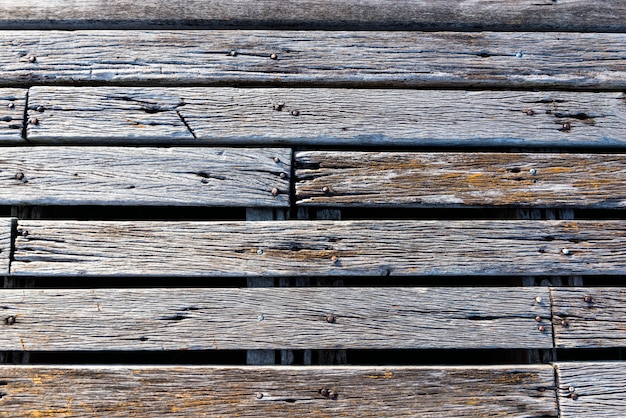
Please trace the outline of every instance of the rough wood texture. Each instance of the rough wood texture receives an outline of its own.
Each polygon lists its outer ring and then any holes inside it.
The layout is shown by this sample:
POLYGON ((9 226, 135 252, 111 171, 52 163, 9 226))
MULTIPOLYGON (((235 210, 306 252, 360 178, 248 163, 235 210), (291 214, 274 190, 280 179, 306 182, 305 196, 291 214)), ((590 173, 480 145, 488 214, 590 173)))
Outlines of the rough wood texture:
POLYGON ((3 383, 0 416, 13 417, 18 415, 37 416, 173 416, 177 417, 230 416, 248 417, 323 416, 351 417, 403 416, 439 417, 447 413, 456 417, 497 416, 518 417, 556 417, 557 411, 553 368, 546 365, 516 367, 309 367, 133 367, 127 366, 95 367, 1 367, 0 374, 3 383))
POLYGON ((15 318, 12 323, 1 323, 3 337, 0 341, 0 350, 35 351, 116 350, 302 349, 493 348, 552 348, 549 293, 547 288, 262 288, 216 289, 102 289, 4 290, 1 295, 2 315, 15 318), (544 320, 536 321, 537 315, 544 320))
POLYGON ((23 0, 19 2, 4 0, 0 2, 0 28, 65 29, 110 29, 180 27, 227 28, 248 27, 270 29, 356 29, 500 30, 626 31, 626 24, 622 18, 626 13, 626 3, 622 0, 601 1, 587 0, 517 0, 513 1, 473 0, 310 0, 302 2, 287 2, 276 0, 191 0, 183 2, 160 0, 147 0, 139 3, 126 0, 107 1, 51 0, 44 3, 36 0, 23 0))
POLYGON ((4 89, 0 89, 0 144, 9 143, 23 142, 22 135, 23 123, 26 101, 26 89, 13 89, 8 88, 4 89))
POLYGON ((626 289, 622 288, 553 288, 551 291, 553 303, 553 317, 555 329, 555 344, 557 348, 593 348, 626 347, 626 289))
POLYGON ((335 152, 311 151, 296 154, 296 189, 297 203, 305 205, 354 206, 495 206, 507 205, 541 207, 550 206, 620 208, 626 206, 626 156, 622 154, 615 155, 595 154, 525 154, 479 153, 335 152))
POLYGON ((4 218, 0 218, 0 275, 8 274, 9 270, 9 264, 11 249, 11 235, 12 223, 11 219, 4 218))
POLYGON ((560 417, 564 418, 583 417, 623 418, 626 414, 626 362, 583 363, 556 363, 559 384, 558 397, 559 395, 560 417))
POLYGON ((12 274, 35 275, 156 275, 247 276, 384 275, 539 275, 626 274, 626 269, 626 226, 622 221, 429 221, 317 221, 231 222, 92 222, 19 220, 12 274))
MULTIPOLYGON (((430 32, 222 31, 126 31, 43 32, 11 31, 0 33, 0 85, 100 83, 134 85, 278 85, 328 85, 344 87, 381 86, 462 88, 469 87, 525 88, 626 89, 626 65, 623 52, 626 34, 519 32, 482 32, 476 33, 430 32)), ((401 103, 397 103, 388 111, 397 111, 401 103)))
POLYGON ((289 178, 292 152, 288 149, 204 148, 142 148, 88 147, 21 147, 17 148, 0 148, 0 173, 6 173, 5 177, 0 177, 0 205, 121 205, 258 206, 268 207, 289 205, 289 178))
POLYGON ((99 87, 95 88, 35 87, 29 91, 29 116, 37 119, 37 124, 28 125, 28 140, 35 142, 70 142, 191 143, 273 143, 371 145, 467 145, 566 146, 624 146, 626 142, 626 101, 623 93, 541 92, 316 89, 160 88, 131 88, 99 87))

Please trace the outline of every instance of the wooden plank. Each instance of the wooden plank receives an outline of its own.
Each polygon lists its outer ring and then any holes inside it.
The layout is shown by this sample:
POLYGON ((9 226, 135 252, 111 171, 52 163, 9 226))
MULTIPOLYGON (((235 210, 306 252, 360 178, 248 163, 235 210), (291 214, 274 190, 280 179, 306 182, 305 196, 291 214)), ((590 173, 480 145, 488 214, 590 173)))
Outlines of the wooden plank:
POLYGON ((0 204, 7 205, 143 205, 272 207, 289 205, 289 178, 292 152, 288 149, 202 148, 129 148, 107 147, 20 147, 16 148, 0 148, 0 172, 9 173, 0 180, 0 204))
POLYGON ((11 240, 12 220, 5 218, 0 218, 0 275, 4 275, 9 273, 9 269, 11 249, 11 240))
POLYGON ((23 142, 22 134, 24 117, 26 102, 27 89, 4 88, 0 90, 0 144, 11 143, 16 143, 23 142))
POLYGON ((77 275, 238 276, 351 276, 464 275, 551 275, 626 274, 626 256, 623 250, 626 240, 626 226, 623 221, 459 221, 285 221, 263 222, 92 222, 19 220, 11 273, 25 275, 77 275))
POLYGON ((626 346, 626 289, 622 288, 552 288, 551 292, 553 303, 553 310, 555 331, 555 344, 557 348, 597 348, 620 347, 626 346))
POLYGON ((144 28, 159 29, 164 27, 187 28, 235 28, 248 27, 268 29, 359 29, 498 30, 504 29, 513 30, 626 31, 623 17, 626 13, 626 3, 622 0, 603 2, 588 0, 559 1, 553 0, 523 0, 494 2, 487 0, 462 1, 456 0, 310 0, 305 3, 282 2, 277 0, 191 0, 183 2, 174 2, 162 0, 148 0, 137 3, 126 0, 107 1, 51 0, 44 3, 34 0, 23 0, 18 4, 9 0, 1 1, 0 28, 65 29, 115 29, 144 28))
POLYGON ((296 195, 298 204, 321 206, 383 206, 387 207, 454 206, 511 206, 621 208, 626 207, 626 154, 528 154, 506 153, 426 153, 404 152, 344 152, 308 151, 296 153, 296 195))
POLYGON ((602 362, 590 363, 575 362, 571 363, 556 363, 559 386, 558 393, 559 401, 560 417, 564 418, 581 417, 591 417, 622 418, 626 413, 626 362, 602 362))
POLYGON ((244 417, 277 416, 498 416, 523 417, 556 417, 557 411, 553 368, 547 365, 498 367, 282 367, 138 366, 46 366, 0 367, 0 377, 3 382, 0 416, 10 417, 19 415, 36 416, 60 415, 94 416, 236 416, 244 417))
POLYGON ((5 289, 0 297, 4 316, 13 318, 12 324, 4 322, 0 350, 49 351, 112 350, 335 349, 464 348, 552 348, 548 288, 256 288, 215 289, 55 289, 51 290, 5 289))
POLYGON ((33 87, 29 95, 29 115, 37 119, 37 124, 28 125, 28 139, 33 142, 142 143, 234 143, 269 143, 365 145, 512 146, 625 146, 626 130, 623 121, 626 117, 624 93, 458 91, 400 90, 237 88, 131 88, 107 87, 85 88, 59 87, 33 87))
MULTIPOLYGON (((513 88, 561 88, 622 90, 626 88, 626 64, 623 53, 626 34, 524 32, 389 32, 313 31, 88 31, 70 32, 11 31, 0 33, 0 58, 4 64, 0 72, 0 85, 68 84, 179 85, 321 85, 345 87, 372 87, 513 88)), ((394 102, 389 111, 397 112, 400 105, 394 102)))

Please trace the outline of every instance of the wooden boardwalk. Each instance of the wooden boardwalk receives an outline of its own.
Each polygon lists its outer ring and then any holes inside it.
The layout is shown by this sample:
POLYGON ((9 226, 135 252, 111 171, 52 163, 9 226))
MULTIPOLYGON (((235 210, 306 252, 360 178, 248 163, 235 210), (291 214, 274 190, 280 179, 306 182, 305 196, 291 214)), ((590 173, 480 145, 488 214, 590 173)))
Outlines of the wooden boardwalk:
POLYGON ((488 0, 314 0, 304 3, 271 0, 109 1, 0 2, 0 271, 5 283, 0 295, 0 417, 209 416, 625 417, 626 400, 626 0, 523 0, 494 3, 488 0))

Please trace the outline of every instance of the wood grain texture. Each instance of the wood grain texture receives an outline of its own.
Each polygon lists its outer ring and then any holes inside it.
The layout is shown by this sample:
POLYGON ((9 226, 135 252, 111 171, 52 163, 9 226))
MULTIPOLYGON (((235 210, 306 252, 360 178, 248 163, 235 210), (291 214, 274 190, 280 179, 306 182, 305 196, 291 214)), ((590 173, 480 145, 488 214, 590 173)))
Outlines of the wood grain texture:
POLYGON ((449 289, 427 288, 292 288, 172 289, 100 289, 4 290, 0 297, 4 315, 16 318, 13 324, 1 323, 3 337, 0 341, 0 350, 33 351, 121 350, 324 349, 516 348, 552 348, 549 295, 547 288, 456 288, 449 289))
POLYGON ((356 152, 309 151, 296 153, 296 202, 303 205, 416 207, 423 206, 531 206, 535 208, 548 206, 617 208, 626 207, 626 156, 622 154, 541 154, 473 153, 356 152))
POLYGON ((572 363, 557 363, 556 366, 559 385, 558 395, 559 399, 560 417, 564 418, 583 417, 593 417, 620 418, 626 415, 626 362, 612 362, 594 363, 574 362, 572 363))
POLYGON ((452 32, 250 31, 80 31, 67 32, 9 31, 0 33, 0 85, 71 84, 176 85, 277 85, 398 87, 489 88, 560 88, 622 90, 626 88, 626 63, 623 46, 626 42, 626 34, 523 32, 452 32))
POLYGON ((339 417, 410 416, 433 417, 449 416, 462 417, 490 416, 531 417, 556 417, 557 411, 553 368, 547 365, 514 367, 287 367, 170 367, 94 366, 60 367, 48 366, 0 367, 0 377, 3 382, 0 416, 11 417, 20 415, 99 416, 174 416, 178 417, 229 416, 251 417, 268 416, 335 416, 339 417), (323 389, 333 392, 335 400, 320 393, 323 389))
POLYGON ((557 348, 593 348, 626 347, 626 289, 622 288, 553 288, 551 292, 553 303, 553 315, 555 330, 555 344, 557 348))
POLYGON ((288 149, 204 148, 130 148, 108 147, 20 147, 16 148, 0 148, 0 173, 6 173, 5 177, 0 177, 0 204, 7 205, 131 205, 268 207, 289 205, 289 178, 292 152, 288 149), (273 189, 277 190, 276 197, 272 193, 273 189))
POLYGON ((399 276, 418 275, 537 275, 626 274, 626 257, 623 250, 626 240, 626 227, 622 221, 404 221, 295 221, 251 222, 94 222, 21 220, 18 225, 18 233, 11 273, 26 275, 76 275, 239 276, 267 276, 366 275, 399 276))
POLYGON ((5 218, 0 218, 0 275, 8 274, 9 270, 9 264, 11 249, 11 235, 12 223, 11 219, 5 218))
POLYGON ((203 0, 191 0, 183 2, 174 2, 162 0, 148 0, 138 3, 127 0, 106 1, 52 0, 44 3, 34 0, 23 0, 18 4, 9 0, 2 0, 0 4, 0 28, 65 29, 111 29, 180 27, 187 28, 236 28, 247 27, 269 29, 355 29, 416 29, 439 30, 445 29, 466 30, 526 30, 613 31, 626 31, 626 25, 622 18, 626 13, 626 3, 622 0, 603 2, 588 0, 521 0, 514 1, 468 0, 310 0, 298 2, 287 2, 275 0, 203 0))
POLYGON ((10 143, 18 143, 23 142, 22 134, 24 114, 26 103, 26 97, 27 89, 4 88, 0 90, 0 144, 10 143))
POLYGON ((28 140, 34 142, 141 143, 194 144, 205 143, 254 144, 285 143, 300 144, 484 146, 622 146, 626 145, 626 102, 623 93, 457 91, 328 89, 226 88, 130 88, 108 87, 84 88, 58 87, 33 87, 29 95, 29 116, 37 118, 37 124, 28 126, 28 140))

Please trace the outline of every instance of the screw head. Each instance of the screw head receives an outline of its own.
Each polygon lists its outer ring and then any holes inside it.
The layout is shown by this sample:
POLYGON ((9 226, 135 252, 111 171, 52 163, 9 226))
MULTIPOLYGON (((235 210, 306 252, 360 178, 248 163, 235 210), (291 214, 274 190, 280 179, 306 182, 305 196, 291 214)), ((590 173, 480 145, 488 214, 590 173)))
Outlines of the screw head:
POLYGON ((533 168, 529 170, 529 171, 531 175, 535 175, 537 174, 537 170, 533 168))
POLYGON ((261 399, 263 398, 263 394, 259 392, 257 392, 256 395, 256 399, 261 399))
POLYGON ((263 314, 262 314, 258 316, 257 319, 259 321, 263 321, 265 318, 263 314))
POLYGON ((298 116, 300 115, 300 111, 299 110, 295 110, 295 109, 291 111, 291 115, 294 116, 298 116))
POLYGON ((592 296, 589 295, 585 295, 584 297, 584 301, 587 303, 591 303, 593 300, 592 296))
POLYGON ((277 60, 278 57, 276 53, 272 53, 270 56, 270 59, 275 60, 277 60))
POLYGON ((31 63, 35 63, 37 60, 36 56, 29 56, 28 61, 31 63))
POLYGON ((257 251, 257 255, 262 255, 264 253, 262 249, 258 249, 257 251))

